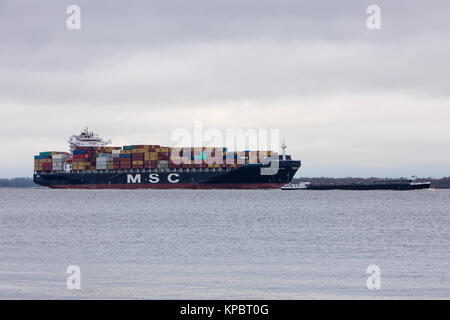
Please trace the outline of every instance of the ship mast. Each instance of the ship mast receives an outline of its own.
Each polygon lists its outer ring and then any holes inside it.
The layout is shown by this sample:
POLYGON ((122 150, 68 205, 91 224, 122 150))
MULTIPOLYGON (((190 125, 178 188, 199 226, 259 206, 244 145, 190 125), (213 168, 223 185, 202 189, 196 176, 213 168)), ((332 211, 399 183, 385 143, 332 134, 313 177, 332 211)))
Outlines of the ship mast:
POLYGON ((281 146, 281 147, 283 151, 282 152, 282 160, 286 160, 286 151, 284 150, 288 147, 285 145, 285 141, 283 138, 283 142, 281 146))

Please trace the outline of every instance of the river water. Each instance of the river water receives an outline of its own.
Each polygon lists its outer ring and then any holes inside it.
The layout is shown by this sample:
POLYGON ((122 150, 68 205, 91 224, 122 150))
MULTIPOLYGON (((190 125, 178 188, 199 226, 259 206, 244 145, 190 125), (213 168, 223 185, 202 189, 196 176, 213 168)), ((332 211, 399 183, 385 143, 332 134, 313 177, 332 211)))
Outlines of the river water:
POLYGON ((331 299, 450 298, 450 190, 386 191, 322 191, 240 190, 57 190, 38 188, 34 189, 0 189, 0 299, 117 299, 331 299), (69 264, 80 267, 80 290, 69 290, 66 283, 69 264), (367 286, 367 267, 375 264, 379 269, 380 289, 369 290, 367 286))

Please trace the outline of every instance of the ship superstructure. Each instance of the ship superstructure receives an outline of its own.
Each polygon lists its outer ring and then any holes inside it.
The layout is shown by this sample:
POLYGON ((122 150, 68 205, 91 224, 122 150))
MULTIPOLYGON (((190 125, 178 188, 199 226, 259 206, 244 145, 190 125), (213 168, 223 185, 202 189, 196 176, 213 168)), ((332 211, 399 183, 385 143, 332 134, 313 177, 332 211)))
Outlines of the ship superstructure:
POLYGON ((106 140, 102 138, 97 134, 92 131, 89 131, 88 127, 84 127, 86 128, 78 135, 73 135, 69 138, 68 143, 69 141, 70 151, 74 152, 73 151, 78 147, 103 147, 108 145, 111 144, 111 140, 106 140))

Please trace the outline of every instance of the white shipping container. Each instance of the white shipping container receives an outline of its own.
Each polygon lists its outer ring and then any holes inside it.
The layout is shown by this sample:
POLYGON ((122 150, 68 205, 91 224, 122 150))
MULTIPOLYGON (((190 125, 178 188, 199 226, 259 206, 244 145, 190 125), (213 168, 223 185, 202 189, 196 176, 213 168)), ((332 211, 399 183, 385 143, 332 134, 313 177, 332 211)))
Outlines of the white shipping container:
POLYGON ((53 155, 52 158, 53 159, 64 159, 68 157, 68 155, 66 154, 55 154, 57 155, 53 155))

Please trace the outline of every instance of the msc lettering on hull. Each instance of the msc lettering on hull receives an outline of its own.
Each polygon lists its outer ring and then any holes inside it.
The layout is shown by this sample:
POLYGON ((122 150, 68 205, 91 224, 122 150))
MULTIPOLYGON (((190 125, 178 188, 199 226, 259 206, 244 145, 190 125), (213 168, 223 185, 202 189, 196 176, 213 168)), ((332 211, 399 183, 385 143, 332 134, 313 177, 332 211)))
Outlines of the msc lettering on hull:
POLYGON ((168 182, 173 183, 178 183, 179 181, 179 174, 173 173, 171 174, 169 174, 167 178, 168 180, 168 182))
POLYGON ((138 174, 133 177, 133 175, 132 174, 128 174, 127 177, 127 183, 141 183, 141 176, 142 175, 138 174))
MULTIPOLYGON (((137 174, 135 175, 131 174, 127 174, 127 184, 138 184, 142 183, 141 176, 141 174, 137 174)), ((155 183, 160 183, 161 180, 158 173, 152 173, 148 175, 148 181, 150 183, 157 184, 155 183)), ((179 178, 179 174, 177 173, 172 173, 167 176, 167 182, 172 183, 179 183, 180 179, 179 178)), ((147 181, 143 181, 146 182, 147 182, 147 181)))

